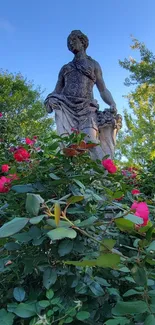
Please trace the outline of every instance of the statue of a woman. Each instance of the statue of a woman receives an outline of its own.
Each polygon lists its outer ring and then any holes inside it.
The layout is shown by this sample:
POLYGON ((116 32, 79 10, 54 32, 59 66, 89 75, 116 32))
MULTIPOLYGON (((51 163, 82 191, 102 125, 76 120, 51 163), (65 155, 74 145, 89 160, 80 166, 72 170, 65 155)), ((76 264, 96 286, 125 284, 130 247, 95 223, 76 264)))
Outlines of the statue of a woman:
MULTIPOLYGON (((114 134, 114 129, 116 129, 116 105, 111 94, 107 89, 104 82, 100 65, 85 53, 89 43, 87 36, 78 30, 72 31, 67 40, 68 48, 74 55, 73 60, 61 68, 56 86, 53 92, 48 95, 45 101, 46 108, 48 113, 55 111, 55 118, 58 134, 61 135, 65 133, 70 134, 73 128, 87 134, 87 140, 97 143, 100 143, 100 145, 92 149, 91 155, 93 159, 102 159, 104 155, 109 154, 112 158, 113 152, 107 152, 106 146, 102 145, 102 140, 105 141, 103 136, 104 130, 104 126, 110 126, 112 130, 112 138, 114 134), (93 95, 93 86, 96 85, 104 102, 110 106, 110 109, 106 110, 103 112, 99 111, 99 106, 93 95), (101 138, 101 144, 100 141, 100 136, 101 138)), ((114 147, 115 140, 111 139, 114 147)))

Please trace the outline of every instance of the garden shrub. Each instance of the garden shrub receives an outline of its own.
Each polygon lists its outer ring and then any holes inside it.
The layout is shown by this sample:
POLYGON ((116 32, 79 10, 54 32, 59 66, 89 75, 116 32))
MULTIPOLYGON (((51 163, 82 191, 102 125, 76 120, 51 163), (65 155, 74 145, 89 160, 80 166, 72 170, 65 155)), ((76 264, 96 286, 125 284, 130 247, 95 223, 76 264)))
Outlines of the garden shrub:
POLYGON ((0 319, 2 324, 11 325, 80 324, 101 325, 132 325, 136 324, 155 325, 155 233, 154 226, 155 206, 145 192, 141 193, 140 183, 140 172, 135 172, 136 176, 132 178, 133 171, 129 170, 125 174, 106 157, 103 162, 91 160, 87 150, 93 148, 93 144, 86 144, 83 139, 85 135, 74 132, 69 136, 60 137, 54 135, 43 140, 39 138, 27 139, 23 143, 6 144, 6 156, 1 152, 0 199, 0 224, 0 270, 1 274, 0 295, 0 319), (111 169, 107 172, 109 166, 115 166, 111 169), (60 142, 64 144, 60 150, 60 142), (137 189, 140 193, 132 192, 137 189))

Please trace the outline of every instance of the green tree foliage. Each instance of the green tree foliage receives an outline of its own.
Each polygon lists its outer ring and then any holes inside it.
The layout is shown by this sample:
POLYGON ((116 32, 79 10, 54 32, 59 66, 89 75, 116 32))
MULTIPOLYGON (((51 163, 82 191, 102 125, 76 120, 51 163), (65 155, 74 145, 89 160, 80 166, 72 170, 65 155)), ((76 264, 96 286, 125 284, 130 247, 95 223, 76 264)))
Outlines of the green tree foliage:
POLYGON ((45 110, 43 102, 41 98, 41 92, 39 88, 35 90, 32 83, 28 81, 20 74, 13 75, 7 72, 0 72, 0 112, 3 114, 1 118, 0 138, 6 143, 14 143, 15 139, 19 138, 37 136, 44 137, 52 130, 51 127, 53 124, 53 120, 49 118, 45 110))
POLYGON ((131 48, 134 50, 138 50, 140 55, 140 60, 139 62, 132 58, 128 60, 120 61, 120 65, 129 71, 130 77, 125 80, 125 85, 135 85, 134 89, 127 95, 130 110, 124 110, 125 118, 126 129, 119 134, 118 139, 118 143, 117 145, 118 149, 117 156, 123 155, 128 160, 129 164, 131 161, 139 165, 145 164, 149 161, 153 159, 155 155, 155 142, 154 138, 155 130, 155 56, 146 48, 144 44, 140 43, 134 39, 131 48))
POLYGON ((124 61, 119 60, 119 62, 122 67, 130 72, 130 76, 125 80, 125 84, 129 86, 130 85, 141 84, 146 83, 149 85, 155 84, 155 57, 153 53, 149 50, 146 47, 144 43, 140 43, 138 40, 133 38, 132 40, 133 44, 131 47, 132 50, 138 50, 140 55, 140 60, 138 63, 134 58, 130 57, 129 61, 128 59, 124 59, 124 61))

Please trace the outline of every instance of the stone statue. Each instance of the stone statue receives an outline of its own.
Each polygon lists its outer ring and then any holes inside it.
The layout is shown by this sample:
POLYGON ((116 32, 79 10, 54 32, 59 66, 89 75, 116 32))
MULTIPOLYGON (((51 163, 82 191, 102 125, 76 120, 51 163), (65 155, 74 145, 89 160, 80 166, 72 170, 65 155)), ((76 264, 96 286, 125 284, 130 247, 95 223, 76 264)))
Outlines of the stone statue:
POLYGON ((55 118, 57 129, 59 135, 71 133, 73 128, 83 132, 87 135, 86 140, 101 144, 90 150, 93 159, 102 159, 107 153, 112 159, 114 152, 115 142, 117 130, 121 127, 121 116, 117 114, 116 105, 111 94, 106 87, 102 75, 100 64, 85 53, 89 43, 88 37, 79 30, 72 31, 67 40, 68 48, 74 55, 74 57, 72 61, 62 67, 59 73, 57 84, 53 92, 48 95, 45 101, 45 105, 48 113, 55 111, 55 118), (110 106, 110 108, 103 111, 99 111, 99 106, 93 95, 93 86, 96 85, 104 102, 110 106))

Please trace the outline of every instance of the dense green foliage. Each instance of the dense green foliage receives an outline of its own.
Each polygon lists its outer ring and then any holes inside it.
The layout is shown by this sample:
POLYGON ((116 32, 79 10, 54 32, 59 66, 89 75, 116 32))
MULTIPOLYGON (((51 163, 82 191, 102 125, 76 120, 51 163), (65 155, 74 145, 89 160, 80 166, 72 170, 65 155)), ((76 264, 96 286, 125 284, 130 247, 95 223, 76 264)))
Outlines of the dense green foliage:
MULTIPOLYGON (((10 167, 9 174, 13 169, 19 178, 12 182, 8 192, 0 194, 1 212, 0 245, 0 270, 1 274, 0 295, 0 319, 3 324, 30 325, 61 324, 132 325, 140 323, 147 325, 153 325, 155 321, 155 269, 155 238, 154 223, 155 209, 153 201, 147 199, 145 192, 135 197, 131 193, 133 186, 133 180, 124 178, 119 170, 114 174, 107 174, 100 162, 93 162, 85 149, 78 155, 71 157, 66 156, 60 148, 59 143, 63 142, 65 147, 76 143, 80 143, 84 135, 73 133, 70 137, 60 138, 56 136, 46 138, 46 144, 40 139, 32 146, 23 145, 30 152, 30 158, 20 163, 14 159, 13 154, 9 152, 7 162, 10 167), (134 199, 147 202, 150 210, 150 220, 146 227, 141 227, 142 219, 136 216, 130 209, 134 199), (42 147, 40 151, 36 151, 36 146, 42 147), (122 196, 124 201, 116 201, 122 196)), ((137 183, 140 177, 137 175, 137 183)))
POLYGON ((14 75, 7 72, 0 72, 0 112, 4 115, 1 119, 0 136, 1 142, 8 143, 14 143, 17 139, 21 139, 23 137, 30 137, 38 135, 42 138, 51 131, 51 127, 53 124, 53 120, 49 118, 45 110, 41 96, 41 92, 39 88, 35 90, 32 83, 28 81, 20 74, 14 75))

